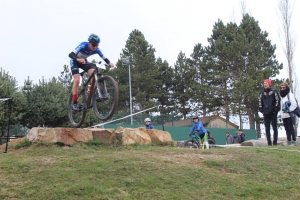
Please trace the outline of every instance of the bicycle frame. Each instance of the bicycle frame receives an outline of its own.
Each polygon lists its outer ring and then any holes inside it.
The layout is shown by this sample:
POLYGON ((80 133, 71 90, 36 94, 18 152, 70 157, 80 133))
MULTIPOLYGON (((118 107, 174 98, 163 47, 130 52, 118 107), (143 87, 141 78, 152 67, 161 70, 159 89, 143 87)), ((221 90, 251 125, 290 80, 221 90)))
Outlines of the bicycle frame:
POLYGON ((193 133, 192 136, 192 143, 196 143, 197 145, 197 147, 198 145, 200 149, 204 149, 204 145, 202 139, 195 133, 193 133))
MULTIPOLYGON (((94 71, 91 77, 90 75, 88 79, 86 82, 84 76, 85 72, 84 71, 79 74, 81 75, 83 84, 82 82, 83 87, 81 91, 78 93, 80 94, 84 92, 86 92, 88 84, 91 84, 90 92, 89 95, 82 95, 86 98, 87 96, 87 99, 85 99, 86 104, 87 108, 90 108, 91 106, 91 102, 94 92, 95 88, 97 89, 98 97, 100 98, 104 97, 103 96, 100 91, 100 87, 98 81, 98 75, 102 76, 101 72, 100 74, 96 65, 92 64, 90 64, 94 66, 94 71)), ((107 90, 105 82, 104 83, 104 87, 105 97, 107 94, 107 90)))
POLYGON ((192 143, 196 143, 198 147, 199 146, 200 148, 200 144, 201 144, 199 136, 198 136, 194 133, 192 136, 192 143))
POLYGON ((95 64, 91 63, 87 63, 95 70, 89 77, 84 76, 85 72, 78 73, 82 77, 81 82, 78 93, 78 104, 79 110, 74 111, 73 108, 74 103, 73 100, 73 94, 71 93, 69 97, 68 104, 68 114, 70 121, 71 125, 78 128, 83 124, 85 119, 86 115, 88 109, 92 109, 95 115, 98 119, 103 121, 107 120, 112 117, 116 109, 118 104, 119 96, 118 86, 116 82, 112 77, 108 75, 103 75, 108 69, 108 65, 104 65, 107 67, 106 70, 99 72, 101 68, 96 64, 101 64, 101 62, 95 64), (89 88, 87 87, 90 83, 89 88))

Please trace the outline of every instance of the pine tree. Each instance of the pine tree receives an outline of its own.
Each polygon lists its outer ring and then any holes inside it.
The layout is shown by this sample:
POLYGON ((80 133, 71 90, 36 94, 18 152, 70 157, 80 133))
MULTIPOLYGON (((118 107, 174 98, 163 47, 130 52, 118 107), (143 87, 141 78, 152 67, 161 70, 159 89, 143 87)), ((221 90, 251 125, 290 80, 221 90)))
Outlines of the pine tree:
POLYGON ((184 119, 186 119, 188 114, 191 112, 192 108, 191 102, 193 99, 193 93, 194 95, 192 88, 193 80, 192 78, 196 71, 194 69, 190 68, 190 62, 183 52, 180 52, 177 58, 177 60, 174 67, 174 73, 175 75, 173 85, 174 86, 173 93, 172 97, 174 101, 175 113, 176 111, 177 115, 181 115, 184 119))
POLYGON ((57 127, 66 126, 68 122, 68 118, 67 113, 68 113, 67 106, 67 100, 70 95, 66 95, 66 91, 62 84, 54 78, 48 82, 43 79, 39 81, 39 84, 31 84, 31 81, 27 80, 23 89, 23 93, 27 101, 27 108, 24 114, 21 119, 21 124, 29 128, 40 126, 57 127))
MULTIPOLYGON (((254 129, 254 122, 257 121, 257 127, 259 127, 258 112, 257 98, 262 88, 262 83, 264 78, 275 77, 282 68, 282 64, 279 64, 274 53, 275 53, 276 46, 271 44, 271 41, 267 39, 269 33, 261 31, 257 21, 249 15, 245 14, 241 23, 239 26, 233 23, 225 25, 220 20, 215 24, 212 35, 209 39, 208 54, 208 64, 211 66, 212 84, 217 92, 216 97, 223 99, 222 104, 225 110, 227 120, 230 114, 248 115, 251 129, 254 129), (213 81, 213 75, 215 78, 213 81)), ((258 137, 260 137, 259 130, 258 132, 258 137)))
POLYGON ((195 114, 199 114, 205 116, 210 112, 214 111, 216 107, 220 104, 215 97, 215 93, 213 87, 211 87, 210 82, 211 84, 210 76, 209 76, 211 72, 207 61, 207 57, 206 48, 202 46, 203 45, 199 43, 194 46, 193 52, 191 55, 190 64, 191 62, 190 66, 195 72, 195 73, 191 78, 193 82, 192 87, 191 87, 194 94, 193 95, 192 112, 195 114))
POLYGON ((247 109, 247 114, 249 118, 250 128, 254 129, 256 121, 256 125, 258 132, 258 137, 260 137, 260 128, 258 111, 257 98, 259 94, 263 87, 263 79, 268 78, 275 77, 283 67, 282 63, 278 64, 280 63, 276 60, 275 49, 276 51, 276 45, 272 45, 270 40, 268 38, 268 34, 266 31, 262 31, 257 20, 256 22, 255 19, 248 14, 246 14, 241 22, 240 26, 246 36, 246 40, 245 45, 249 46, 248 50, 245 54, 245 61, 244 67, 242 71, 242 76, 245 78, 238 88, 241 92, 242 90, 245 95, 244 96, 243 102, 247 109))
POLYGON ((7 131, 8 125, 8 120, 10 116, 10 129, 14 127, 18 122, 22 116, 23 115, 23 111, 26 106, 24 102, 25 102, 24 96, 23 95, 19 90, 16 79, 13 77, 7 72, 1 68, 0 73, 0 97, 1 99, 12 98, 12 104, 11 113, 9 112, 10 110, 8 106, 8 101, 2 102, 0 104, 0 131, 1 131, 0 135, 4 135, 7 131))
POLYGON ((158 102, 161 107, 160 113, 163 114, 167 114, 171 113, 173 109, 172 107, 174 104, 172 98, 173 81, 174 77, 174 69, 166 62, 168 61, 162 61, 162 59, 160 58, 158 58, 156 64, 160 73, 160 76, 159 74, 158 79, 162 81, 161 83, 162 84, 157 86, 157 89, 159 93, 158 100, 158 102))
MULTIPOLYGON (((232 104, 233 96, 235 91, 234 88, 234 83, 238 74, 235 73, 236 65, 236 57, 233 44, 238 33, 238 27, 236 24, 230 23, 226 25, 219 19, 215 24, 211 36, 208 40, 209 44, 207 48, 207 65, 209 73, 207 77, 214 91, 213 95, 220 107, 223 107, 226 116, 226 120, 229 121, 230 112, 232 104)), ((213 104, 217 107, 217 104, 213 104)))
MULTIPOLYGON (((131 85, 133 108, 133 112, 140 110, 148 108, 157 105, 157 99, 160 94, 157 89, 157 86, 161 85, 161 80, 159 80, 160 73, 156 65, 155 50, 152 45, 147 42, 144 36, 141 32, 137 30, 133 30, 130 34, 125 46, 121 54, 121 58, 128 58, 131 64, 130 67, 131 85)), ((128 66, 123 66, 120 59, 117 63, 117 69, 113 71, 114 77, 117 81, 119 85, 120 97, 120 109, 124 109, 124 105, 129 107, 129 85, 128 66)))

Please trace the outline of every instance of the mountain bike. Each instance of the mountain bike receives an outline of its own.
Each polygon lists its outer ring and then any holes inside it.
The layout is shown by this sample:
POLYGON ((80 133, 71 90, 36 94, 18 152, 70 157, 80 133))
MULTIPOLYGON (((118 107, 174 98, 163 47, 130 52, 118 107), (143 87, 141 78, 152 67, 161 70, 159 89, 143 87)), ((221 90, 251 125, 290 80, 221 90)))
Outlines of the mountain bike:
POLYGON ((189 137, 191 137, 193 138, 184 142, 184 147, 194 148, 199 149, 201 147, 203 147, 202 143, 199 136, 197 135, 199 134, 194 133, 189 137))
MULTIPOLYGON (((86 81, 85 71, 81 72, 80 75, 82 79, 81 84, 78 89, 78 101, 79 111, 72 110, 73 101, 72 98, 72 91, 68 103, 68 114, 71 125, 77 128, 81 126, 84 121, 86 116, 87 110, 93 108, 93 111, 97 118, 103 121, 111 118, 114 112, 117 107, 119 98, 119 93, 118 86, 115 80, 111 76, 105 75, 98 69, 101 65, 101 60, 98 64, 88 63, 90 66, 94 68, 94 72, 86 81)), ((109 66, 105 64, 105 66, 108 70, 109 66)))
MULTIPOLYGON (((184 143, 184 147, 194 148, 199 149, 197 148, 205 149, 204 143, 203 142, 198 135, 199 134, 194 133, 189 137, 193 137, 191 138, 193 139, 185 141, 184 143)), ((207 136, 209 137, 208 141, 209 145, 209 149, 210 148, 215 145, 215 141, 212 136, 210 132, 209 134, 211 136, 207 136)))

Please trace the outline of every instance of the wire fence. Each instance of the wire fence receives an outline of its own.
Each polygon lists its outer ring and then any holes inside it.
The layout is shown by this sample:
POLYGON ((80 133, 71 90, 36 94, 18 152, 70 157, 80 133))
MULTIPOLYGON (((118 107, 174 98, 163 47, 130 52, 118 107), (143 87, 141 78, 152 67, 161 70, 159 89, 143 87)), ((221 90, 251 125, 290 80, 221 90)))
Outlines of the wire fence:
POLYGON ((141 125, 145 123, 144 121, 146 118, 150 118, 152 123, 155 124, 163 124, 167 122, 173 122, 178 119, 175 118, 175 116, 169 115, 154 115, 142 113, 131 116, 130 117, 130 113, 117 113, 109 120, 115 122, 111 122, 110 124, 123 125, 141 125), (115 120, 117 121, 113 121, 115 120), (131 122, 132 120, 132 124, 131 122), (127 116, 129 117, 126 117, 127 116), (121 119, 122 118, 124 119, 121 119), (118 120, 119 119, 121 120, 118 120))

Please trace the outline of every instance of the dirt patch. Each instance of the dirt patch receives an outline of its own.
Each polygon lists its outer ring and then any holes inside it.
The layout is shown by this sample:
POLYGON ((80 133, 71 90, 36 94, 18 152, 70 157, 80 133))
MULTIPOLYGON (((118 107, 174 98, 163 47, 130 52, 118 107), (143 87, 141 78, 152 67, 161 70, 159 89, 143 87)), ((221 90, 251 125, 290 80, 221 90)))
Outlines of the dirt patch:
POLYGON ((197 149, 198 150, 191 149, 191 152, 187 153, 188 152, 159 152, 143 153, 138 156, 145 157, 145 156, 154 157, 159 160, 163 163, 169 163, 177 165, 188 166, 200 166, 204 160, 210 159, 219 160, 225 160, 232 159, 232 156, 228 155, 220 154, 208 154, 204 151, 197 149))
MULTIPOLYGON (((25 136, 24 138, 20 138, 14 139, 8 142, 7 147, 7 152, 15 152, 19 150, 14 148, 19 142, 20 142, 26 139, 25 136)), ((0 147, 0 151, 4 150, 2 151, 4 152, 6 148, 6 147, 6 143, 2 144, 0 147)))

